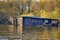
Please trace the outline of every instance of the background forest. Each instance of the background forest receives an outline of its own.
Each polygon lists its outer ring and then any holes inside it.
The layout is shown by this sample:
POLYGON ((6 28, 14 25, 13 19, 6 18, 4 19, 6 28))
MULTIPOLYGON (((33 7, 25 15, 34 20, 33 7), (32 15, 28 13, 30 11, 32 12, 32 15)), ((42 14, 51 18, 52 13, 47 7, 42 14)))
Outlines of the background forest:
POLYGON ((58 0, 36 0, 38 1, 34 0, 7 0, 3 1, 0 1, 0 13, 1 17, 4 16, 9 16, 7 17, 12 16, 33 16, 45 18, 49 18, 56 19, 60 20, 60 1, 58 0))

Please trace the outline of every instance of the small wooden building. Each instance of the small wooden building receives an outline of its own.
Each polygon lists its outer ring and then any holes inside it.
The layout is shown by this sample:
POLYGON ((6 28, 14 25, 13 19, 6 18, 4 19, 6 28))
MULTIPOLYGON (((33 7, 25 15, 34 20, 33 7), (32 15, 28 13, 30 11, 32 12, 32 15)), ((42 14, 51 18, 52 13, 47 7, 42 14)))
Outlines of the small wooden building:
POLYGON ((24 27, 32 27, 37 26, 35 27, 42 25, 45 27, 58 27, 58 21, 59 20, 55 19, 44 18, 34 17, 25 16, 23 17, 9 17, 7 21, 2 21, 5 23, 2 25, 9 25, 9 29, 8 27, 9 31, 9 33, 18 33, 18 34, 22 33, 24 27))
POLYGON ((22 17, 22 26, 35 26, 42 25, 46 27, 57 27, 58 25, 58 21, 59 20, 55 19, 44 18, 34 17, 22 17))
POLYGON ((22 17, 15 17, 9 18, 9 20, 12 24, 9 29, 10 31, 14 30, 15 33, 17 31, 19 34, 22 33, 23 27, 27 27, 38 26, 43 25, 45 27, 58 27, 58 20, 56 19, 42 18, 36 17, 31 17, 26 16, 22 17))

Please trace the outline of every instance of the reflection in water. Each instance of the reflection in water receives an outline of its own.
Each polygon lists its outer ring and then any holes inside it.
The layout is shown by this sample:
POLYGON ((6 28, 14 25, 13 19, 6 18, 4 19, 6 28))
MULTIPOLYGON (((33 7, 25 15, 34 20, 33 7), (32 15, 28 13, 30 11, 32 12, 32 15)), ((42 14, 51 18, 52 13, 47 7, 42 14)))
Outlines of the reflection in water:
MULTIPOLYGON (((47 39, 52 40, 57 40, 57 36, 56 31, 57 33, 57 28, 55 26, 54 28, 50 27, 51 28, 40 26, 38 26, 34 27, 36 26, 32 27, 23 27, 23 28, 22 32, 23 31, 22 35, 19 31, 18 33, 18 25, 17 28, 15 26, 11 25, 0 25, 0 40, 49 40, 47 39)), ((20 30, 20 29, 19 28, 19 30, 20 30)))
POLYGON ((22 34, 18 32, 18 25, 17 28, 15 26, 11 25, 0 25, 0 40, 21 40, 22 38, 22 34))
POLYGON ((47 28, 49 27, 45 27, 41 26, 43 27, 39 26, 41 27, 33 27, 27 28, 29 27, 24 27, 23 34, 23 40, 57 40, 57 34, 56 31, 57 33, 57 28, 56 27, 52 28, 53 27, 47 28))

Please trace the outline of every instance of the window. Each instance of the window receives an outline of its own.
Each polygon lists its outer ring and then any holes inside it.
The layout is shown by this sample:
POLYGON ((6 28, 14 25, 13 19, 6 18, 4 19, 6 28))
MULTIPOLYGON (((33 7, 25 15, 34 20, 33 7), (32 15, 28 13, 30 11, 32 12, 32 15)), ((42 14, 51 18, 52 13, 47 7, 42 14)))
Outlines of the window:
POLYGON ((48 23, 48 20, 43 21, 46 23, 48 23))
POLYGON ((56 23, 58 22, 53 20, 51 23, 56 23))

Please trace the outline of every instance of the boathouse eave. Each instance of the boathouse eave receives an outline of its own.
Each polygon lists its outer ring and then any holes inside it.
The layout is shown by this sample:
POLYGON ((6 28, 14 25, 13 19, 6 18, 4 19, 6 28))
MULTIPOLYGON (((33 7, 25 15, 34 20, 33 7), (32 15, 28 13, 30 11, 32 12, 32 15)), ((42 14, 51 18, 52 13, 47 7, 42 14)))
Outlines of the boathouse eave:
MULTIPOLYGON (((54 20, 58 21, 58 19, 48 18, 44 18, 33 16, 20 16, 15 18, 36 18, 45 19, 50 20, 54 20)), ((11 17, 14 18, 16 17, 11 17)))
POLYGON ((58 19, 47 18, 43 18, 31 16, 22 16, 22 18, 36 18, 45 19, 50 20, 54 20, 58 21, 58 19))

